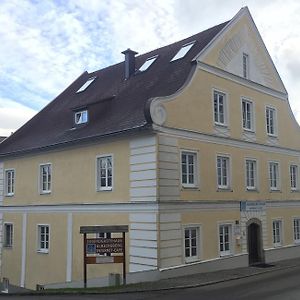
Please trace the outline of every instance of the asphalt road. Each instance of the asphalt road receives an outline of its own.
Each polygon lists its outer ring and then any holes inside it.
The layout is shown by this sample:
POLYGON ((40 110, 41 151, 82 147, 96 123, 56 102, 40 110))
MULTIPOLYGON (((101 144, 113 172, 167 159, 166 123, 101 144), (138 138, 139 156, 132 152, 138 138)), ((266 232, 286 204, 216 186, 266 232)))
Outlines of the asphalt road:
POLYGON ((131 293, 108 295, 75 295, 31 296, 7 296, 1 295, 0 300, 10 299, 35 300, 41 299, 46 300, 70 300, 79 299, 120 300, 175 300, 179 299, 198 300, 251 300, 272 300, 300 300, 300 266, 294 268, 266 273, 247 278, 230 281, 202 287, 155 292, 131 293))

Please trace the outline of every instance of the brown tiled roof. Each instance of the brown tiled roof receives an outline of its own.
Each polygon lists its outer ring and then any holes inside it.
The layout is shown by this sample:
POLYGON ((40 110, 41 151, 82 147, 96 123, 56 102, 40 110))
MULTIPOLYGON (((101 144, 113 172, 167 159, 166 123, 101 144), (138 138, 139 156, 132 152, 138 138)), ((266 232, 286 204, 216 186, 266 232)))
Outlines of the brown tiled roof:
POLYGON ((88 141, 109 135, 138 129, 147 128, 151 121, 146 111, 147 103, 152 97, 172 95, 183 86, 194 67, 193 58, 225 27, 228 21, 183 40, 136 57, 136 70, 140 67, 147 58, 158 54, 158 57, 148 70, 133 75, 128 80, 124 80, 124 62, 119 63, 89 74, 85 72, 78 78, 64 91, 27 123, 2 143, 0 147, 0 156, 12 155, 74 143, 88 141), (81 127, 74 129, 74 110, 81 107, 88 107, 89 113, 89 122, 81 127), (180 50, 182 46, 195 40, 194 45, 184 58, 170 62, 174 55, 180 50), (79 93, 75 92, 92 76, 98 76, 85 91, 79 93))

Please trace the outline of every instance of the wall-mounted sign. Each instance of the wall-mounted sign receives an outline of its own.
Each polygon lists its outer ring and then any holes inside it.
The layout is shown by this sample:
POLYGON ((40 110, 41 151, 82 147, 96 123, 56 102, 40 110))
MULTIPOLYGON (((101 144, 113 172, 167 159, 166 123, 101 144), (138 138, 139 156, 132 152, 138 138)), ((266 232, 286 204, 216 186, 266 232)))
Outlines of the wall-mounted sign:
POLYGON ((264 211, 266 207, 266 203, 263 201, 241 201, 240 204, 240 211, 264 211))
POLYGON ((86 250, 87 254, 96 254, 115 253, 123 253, 123 239, 121 238, 87 238, 86 241, 86 250))

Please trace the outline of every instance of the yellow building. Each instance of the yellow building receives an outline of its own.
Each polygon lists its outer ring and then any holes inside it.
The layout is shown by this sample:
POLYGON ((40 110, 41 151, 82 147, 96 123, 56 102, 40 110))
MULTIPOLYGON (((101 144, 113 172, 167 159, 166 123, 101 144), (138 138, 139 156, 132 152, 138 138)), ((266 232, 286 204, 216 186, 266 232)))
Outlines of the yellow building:
MULTIPOLYGON (((128 225, 126 256, 129 283, 268 262, 300 256, 300 185, 299 181, 300 131, 289 105, 288 95, 249 12, 245 6, 230 20, 186 39, 139 56, 130 49, 124 51, 126 61, 92 73, 84 73, 30 121, 0 144, 0 196, 2 219, 1 276, 8 278, 12 284, 32 289, 38 284, 48 287, 83 286, 83 249, 79 226, 98 225, 128 225)), ((88 286, 104 284, 108 273, 123 272, 120 264, 88 265, 88 286)))

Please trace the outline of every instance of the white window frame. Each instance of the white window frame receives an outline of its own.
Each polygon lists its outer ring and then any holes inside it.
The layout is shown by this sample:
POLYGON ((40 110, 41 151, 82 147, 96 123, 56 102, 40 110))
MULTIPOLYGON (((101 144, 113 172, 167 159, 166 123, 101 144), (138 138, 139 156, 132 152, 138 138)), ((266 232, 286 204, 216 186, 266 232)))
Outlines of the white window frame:
POLYGON ((254 107, 254 103, 250 99, 243 97, 241 99, 241 107, 242 123, 242 127, 244 131, 253 132, 255 132, 255 122, 254 107), (248 105, 250 108, 250 112, 248 112, 247 107, 248 105), (247 124, 250 123, 250 127, 246 126, 244 125, 247 124), (246 111, 244 111, 244 102, 245 104, 246 111))
POLYGON ((198 186, 198 153, 194 151, 185 150, 181 150, 180 154, 181 164, 181 183, 183 187, 188 188, 193 188, 198 186), (189 169, 189 164, 187 167, 187 172, 186 176, 187 182, 184 183, 183 180, 183 162, 182 157, 183 155, 192 156, 193 158, 193 174, 194 182, 192 183, 189 182, 189 174, 190 176, 189 169))
POLYGON ((114 180, 114 161, 113 154, 105 154, 96 157, 96 190, 99 191, 111 191, 113 190, 114 180), (111 174, 112 172, 111 179, 111 186, 108 185, 108 169, 106 169, 106 175, 105 179, 106 183, 105 186, 101 186, 101 182, 100 165, 99 161, 103 159, 108 159, 106 158, 111 158, 111 174))
POLYGON ((277 111, 275 107, 270 106, 266 106, 265 111, 265 115, 266 129, 267 135, 273 137, 277 137, 277 111), (272 122, 270 121, 270 117, 269 112, 271 112, 271 110, 273 115, 272 118, 272 122))
POLYGON ((233 223, 231 222, 222 222, 218 223, 218 245, 219 253, 220 257, 229 256, 234 254, 234 250, 233 235, 233 223), (225 250, 221 250, 221 242, 224 243, 224 239, 224 237, 222 242, 221 240, 221 233, 225 227, 228 227, 228 242, 225 241, 229 246, 229 249, 225 250))
POLYGON ((299 190, 299 169, 297 164, 290 164, 289 170, 290 172, 290 183, 291 189, 292 191, 296 191, 299 190), (292 169, 295 169, 295 172, 292 172, 292 169))
POLYGON ((242 69, 243 75, 242 73, 243 78, 248 79, 249 79, 249 54, 245 53, 243 53, 242 60, 242 69))
POLYGON ((229 155, 219 154, 217 154, 216 161, 216 170, 217 188, 220 189, 226 190, 230 189, 231 185, 231 160, 229 155), (227 180, 226 186, 224 183, 225 180, 223 180, 224 174, 221 162, 221 183, 219 183, 219 173, 218 160, 221 159, 223 163, 224 159, 226 162, 226 176, 227 174, 226 182, 227 180))
POLYGON ((273 220, 272 221, 272 236, 273 246, 275 247, 279 247, 283 245, 283 223, 282 219, 275 219, 273 220))
POLYGON ((300 244, 300 217, 294 217, 293 220, 293 231, 294 243, 296 244, 300 244))
POLYGON ((78 93, 85 91, 88 87, 89 87, 92 82, 94 82, 94 81, 97 77, 98 76, 94 76, 89 78, 88 78, 86 82, 75 92, 78 93))
POLYGON ((53 174, 53 172, 52 163, 44 163, 39 165, 39 191, 41 195, 46 194, 50 194, 52 190, 53 174), (45 190, 44 188, 43 173, 43 169, 44 167, 48 167, 49 168, 46 174, 47 179, 46 179, 45 183, 47 188, 45 190), (49 176, 50 174, 50 178, 49 180, 49 176), (50 169, 50 173, 49 171, 50 169))
POLYGON ((228 127, 228 107, 227 109, 228 103, 228 97, 227 93, 217 89, 213 89, 212 96, 213 116, 214 124, 217 126, 228 127), (219 96, 223 96, 223 121, 224 122, 220 121, 220 101, 219 96), (215 110, 215 95, 218 95, 217 102, 217 113, 215 110), (217 121, 216 118, 216 114, 217 116, 217 121))
POLYGON ((281 185, 280 169, 280 165, 278 161, 269 161, 268 164, 268 173, 269 183, 269 187, 271 191, 280 191, 281 185), (273 167, 277 167, 275 169, 275 173, 272 172, 274 171, 273 167), (274 186, 274 182, 276 183, 274 186), (274 181, 275 180, 277 181, 274 181))
POLYGON ((11 197, 14 196, 15 192, 15 182, 16 174, 15 169, 5 169, 5 173, 4 171, 5 177, 4 179, 5 183, 5 196, 11 197), (9 179, 8 173, 9 174, 11 174, 9 179))
MULTIPOLYGON (((49 253, 50 249, 50 240, 51 232, 50 225, 48 224, 37 224, 37 252, 40 253, 45 253, 45 254, 49 253), (42 240, 42 235, 41 230, 42 226, 44 228, 48 228, 48 241, 47 240, 47 239, 44 240, 45 246, 43 247, 41 246, 42 240), (48 243, 48 246, 47 244, 48 243)), ((44 233, 45 237, 47 234, 47 233, 44 233)))
POLYGON ((158 57, 158 55, 156 55, 151 57, 150 57, 147 59, 145 61, 141 66, 138 71, 141 72, 143 72, 149 69, 154 62, 155 62, 158 57))
POLYGON ((4 222, 3 227, 3 247, 6 248, 10 249, 13 248, 14 229, 14 224, 11 222, 4 222), (11 226, 10 236, 8 238, 7 233, 7 232, 6 228, 7 226, 11 226))
POLYGON ((258 164, 256 159, 250 158, 245 158, 245 182, 246 190, 250 191, 253 190, 257 190, 258 188, 258 164), (249 163, 254 163, 254 175, 253 179, 254 183, 254 186, 249 185, 248 183, 249 181, 247 164, 249 163))
POLYGON ((78 111, 74 113, 74 123, 77 125, 84 124, 88 122, 89 118, 88 114, 88 110, 85 109, 85 110, 78 111))
POLYGON ((180 49, 171 60, 170 62, 175 61, 179 59, 184 58, 191 49, 195 43, 195 41, 193 41, 183 45, 180 49))
MULTIPOLYGON (((188 263, 202 259, 201 258, 201 247, 202 243, 201 238, 201 224, 185 224, 183 227, 183 254, 184 260, 187 264, 188 263), (196 250, 196 254, 194 255, 192 255, 191 250, 191 243, 189 243, 190 255, 186 257, 185 234, 186 230, 196 230, 196 247, 195 245, 196 250)), ((189 237, 189 242, 191 242, 191 240, 189 237)))

